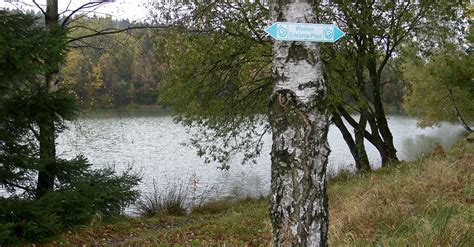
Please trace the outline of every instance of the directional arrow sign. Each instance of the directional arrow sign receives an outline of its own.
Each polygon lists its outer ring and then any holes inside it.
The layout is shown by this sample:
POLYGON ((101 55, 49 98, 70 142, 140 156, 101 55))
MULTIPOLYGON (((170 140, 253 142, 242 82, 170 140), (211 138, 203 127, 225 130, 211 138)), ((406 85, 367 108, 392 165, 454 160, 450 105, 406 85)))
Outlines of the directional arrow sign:
POLYGON ((266 29, 265 31, 275 39, 283 41, 300 41, 323 42, 335 42, 346 34, 336 26, 332 24, 320 24, 298 23, 280 22, 276 22, 266 29))

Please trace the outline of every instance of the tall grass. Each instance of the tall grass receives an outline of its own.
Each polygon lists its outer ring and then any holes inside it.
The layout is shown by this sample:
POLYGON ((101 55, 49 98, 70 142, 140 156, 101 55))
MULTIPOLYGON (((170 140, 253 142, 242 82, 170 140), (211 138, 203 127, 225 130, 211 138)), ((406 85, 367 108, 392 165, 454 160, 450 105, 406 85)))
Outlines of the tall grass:
POLYGON ((447 151, 447 157, 440 155, 404 164, 380 169, 371 174, 356 176, 343 182, 337 181, 329 185, 330 211, 330 243, 335 246, 468 246, 472 246, 474 233, 472 223, 474 206, 469 202, 473 196, 473 183, 474 162, 472 154, 466 154, 464 148, 460 148, 456 151, 447 151))
POLYGON ((195 208, 201 208, 204 204, 214 203, 216 200, 218 191, 215 186, 205 186, 201 187, 198 179, 195 175, 189 176, 191 177, 180 179, 176 179, 172 182, 168 182, 164 187, 158 187, 155 181, 153 183, 153 188, 150 192, 143 194, 136 204, 134 210, 136 214, 145 217, 151 217, 159 215, 176 216, 183 216, 190 212, 195 208))
POLYGON ((187 214, 187 208, 186 204, 189 190, 185 183, 180 182, 169 185, 163 190, 158 188, 155 182, 153 184, 153 191, 143 195, 136 204, 136 213, 141 216, 148 217, 152 217, 158 215, 168 215, 181 216, 187 214))

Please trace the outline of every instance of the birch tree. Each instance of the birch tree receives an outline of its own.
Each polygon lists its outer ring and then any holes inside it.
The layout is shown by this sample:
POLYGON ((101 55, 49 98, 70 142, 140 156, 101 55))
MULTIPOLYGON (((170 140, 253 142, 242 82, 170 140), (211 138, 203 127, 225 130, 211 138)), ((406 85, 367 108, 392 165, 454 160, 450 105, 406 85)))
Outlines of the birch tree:
MULTIPOLYGON (((272 75, 274 86, 270 104, 269 121, 271 126, 273 143, 271 155, 272 159, 271 208, 270 213, 273 226, 273 246, 327 246, 328 218, 328 206, 326 168, 330 151, 327 140, 327 135, 329 124, 326 102, 326 88, 323 76, 318 44, 313 42, 299 42, 277 41, 273 44, 272 75)), ((316 23, 314 6, 305 1, 296 1, 288 4, 281 1, 271 6, 273 20, 283 22, 316 23)))

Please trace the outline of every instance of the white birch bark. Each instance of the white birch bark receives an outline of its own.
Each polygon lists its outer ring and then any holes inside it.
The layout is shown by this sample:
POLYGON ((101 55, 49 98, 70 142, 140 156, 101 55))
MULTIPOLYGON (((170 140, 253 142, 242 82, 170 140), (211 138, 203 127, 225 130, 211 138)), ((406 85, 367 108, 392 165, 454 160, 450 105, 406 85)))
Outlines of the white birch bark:
MULTIPOLYGON (((270 107, 269 118, 273 134, 272 159, 272 177, 271 216, 273 227, 273 246, 327 246, 328 218, 328 202, 326 190, 326 167, 330 150, 327 141, 329 122, 325 101, 326 89, 322 74, 318 43, 310 42, 298 42, 276 41, 273 46, 273 64, 272 71, 275 84, 270 107)), ((274 21, 315 23, 315 16, 312 6, 306 2, 296 1, 292 3, 281 3, 272 5, 272 13, 274 21)))

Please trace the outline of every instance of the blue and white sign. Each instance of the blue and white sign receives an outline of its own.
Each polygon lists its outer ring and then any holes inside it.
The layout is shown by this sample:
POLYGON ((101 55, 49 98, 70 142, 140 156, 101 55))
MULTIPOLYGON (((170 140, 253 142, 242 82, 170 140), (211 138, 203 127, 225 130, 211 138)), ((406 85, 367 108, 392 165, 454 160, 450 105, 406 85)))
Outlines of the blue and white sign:
POLYGON ((275 39, 282 41, 299 41, 322 42, 335 42, 346 34, 336 26, 332 24, 321 24, 299 23, 280 22, 276 22, 266 29, 265 31, 275 39))

